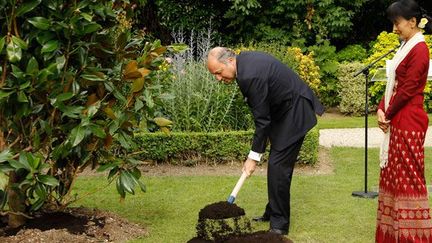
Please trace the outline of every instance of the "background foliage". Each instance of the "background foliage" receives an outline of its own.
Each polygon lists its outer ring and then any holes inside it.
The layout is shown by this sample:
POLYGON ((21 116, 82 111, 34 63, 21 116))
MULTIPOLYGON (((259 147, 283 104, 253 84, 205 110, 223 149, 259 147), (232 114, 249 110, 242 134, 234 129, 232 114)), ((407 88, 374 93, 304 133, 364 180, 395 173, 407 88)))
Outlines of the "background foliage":
POLYGON ((352 63, 344 63, 339 65, 338 71, 339 93, 341 100, 339 106, 339 110, 343 113, 349 115, 359 116, 364 114, 365 106, 365 79, 361 74, 354 78, 354 74, 363 68, 363 64, 356 62, 352 63))

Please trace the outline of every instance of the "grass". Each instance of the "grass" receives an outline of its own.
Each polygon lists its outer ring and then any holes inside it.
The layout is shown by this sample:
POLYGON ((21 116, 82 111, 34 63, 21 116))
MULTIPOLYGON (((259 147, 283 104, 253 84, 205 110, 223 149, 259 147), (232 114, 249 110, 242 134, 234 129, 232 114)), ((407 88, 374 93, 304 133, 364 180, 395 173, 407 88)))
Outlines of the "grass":
MULTIPOLYGON (((321 129, 345 128, 365 128, 365 120, 364 116, 358 117, 344 116, 340 114, 336 113, 325 113, 322 117, 318 117, 318 128, 321 129)), ((368 115, 368 127, 377 127, 377 117, 375 113, 373 113, 368 115)), ((428 114, 429 120, 429 125, 432 125, 432 114, 428 114)))
MULTIPOLYGON (((352 191, 363 191, 364 183, 363 175, 364 167, 363 149, 349 148, 332 148, 330 153, 333 160, 335 173, 327 175, 314 176, 294 175, 292 187, 292 205, 290 237, 296 242, 373 242, 376 219, 377 200, 356 198, 351 196, 352 191)), ((150 177, 142 178, 148 188, 148 192, 127 197, 121 205, 113 185, 103 190, 97 190, 107 185, 104 177, 81 177, 76 184, 76 192, 82 195, 87 192, 96 190, 96 194, 83 199, 76 204, 88 207, 94 207, 111 211, 148 228, 150 235, 131 242, 186 242, 195 236, 195 226, 199 210, 208 204, 226 199, 238 178, 231 176, 192 176, 150 177)), ((266 202, 266 176, 254 176, 247 180, 239 194, 236 203, 244 209, 248 217, 260 215, 266 202)), ((369 156, 369 184, 371 188, 377 187, 379 170, 377 159, 378 149, 370 149, 369 156)), ((263 230, 269 228, 267 223, 254 223, 255 230, 263 230)), ((430 164, 432 149, 428 148, 426 152, 426 164, 430 164)), ((427 169, 426 178, 430 182, 431 169, 427 169)))
MULTIPOLYGON (((321 129, 345 128, 364 128, 365 126, 365 120, 364 116, 360 117, 356 117, 344 116, 339 114, 329 113, 325 113, 322 117, 318 117, 318 128, 321 129)), ((372 114, 368 115, 368 127, 377 127, 377 118, 375 114, 372 114)))

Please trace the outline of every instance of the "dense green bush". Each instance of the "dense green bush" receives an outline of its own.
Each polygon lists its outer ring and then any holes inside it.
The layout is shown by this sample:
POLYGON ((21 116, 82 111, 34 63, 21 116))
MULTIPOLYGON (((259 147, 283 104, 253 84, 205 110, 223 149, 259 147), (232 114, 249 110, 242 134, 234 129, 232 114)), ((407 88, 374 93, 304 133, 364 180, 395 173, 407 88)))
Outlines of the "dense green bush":
POLYGON ((320 69, 321 84, 319 87, 319 97, 321 102, 327 107, 334 107, 338 105, 340 101, 340 97, 338 96, 337 75, 337 70, 338 64, 336 52, 336 47, 331 45, 329 41, 323 41, 321 44, 308 47, 308 50, 314 53, 315 61, 316 65, 318 65, 320 69))
POLYGON ((363 68, 362 64, 358 62, 354 62, 352 63, 344 63, 339 65, 338 72, 339 88, 339 92, 341 99, 339 106, 339 109, 342 113, 356 116, 364 114, 365 100, 365 79, 361 74, 356 77, 352 77, 355 73, 363 68))
MULTIPOLYGON (((203 161, 215 163, 222 163, 235 160, 244 160, 247 155, 250 148, 250 143, 252 139, 253 131, 233 131, 229 132, 195 133, 173 132, 168 135, 164 133, 144 133, 136 136, 135 138, 140 147, 140 151, 135 152, 139 159, 146 160, 153 160, 159 162, 167 162, 175 164, 188 165, 192 165, 199 161, 203 161)), ((300 163, 312 165, 316 163, 318 158, 319 134, 319 130, 315 128, 308 132, 299 155, 299 159, 300 163)))
POLYGON ((362 61, 367 58, 367 51, 365 48, 358 44, 353 44, 355 45, 350 45, 341 50, 337 53, 337 60, 340 62, 345 62, 358 61, 362 61))

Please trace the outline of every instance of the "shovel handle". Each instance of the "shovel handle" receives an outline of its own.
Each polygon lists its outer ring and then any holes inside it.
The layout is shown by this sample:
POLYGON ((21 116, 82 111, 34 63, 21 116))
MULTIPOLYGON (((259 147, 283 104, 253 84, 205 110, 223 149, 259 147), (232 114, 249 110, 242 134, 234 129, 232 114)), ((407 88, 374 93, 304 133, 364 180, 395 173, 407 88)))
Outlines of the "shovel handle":
POLYGON ((235 186, 228 199, 228 202, 232 204, 234 201, 238 193, 247 177, 247 173, 245 172, 243 172, 240 178, 237 182, 235 186))

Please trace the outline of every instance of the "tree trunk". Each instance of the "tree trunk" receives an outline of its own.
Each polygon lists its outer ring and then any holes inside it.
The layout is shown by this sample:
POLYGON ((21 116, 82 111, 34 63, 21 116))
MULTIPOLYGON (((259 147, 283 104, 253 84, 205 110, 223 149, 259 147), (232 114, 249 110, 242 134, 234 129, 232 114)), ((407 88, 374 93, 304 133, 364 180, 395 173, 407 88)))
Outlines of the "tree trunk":
POLYGON ((7 195, 9 210, 13 212, 8 215, 8 223, 9 227, 14 228, 20 227, 26 223, 26 217, 25 217, 19 213, 25 213, 25 199, 22 193, 19 189, 20 188, 12 188, 11 185, 12 185, 18 181, 18 177, 15 172, 10 172, 9 175, 9 182, 8 184, 7 195))
MULTIPOLYGON (((9 178, 8 185, 6 190, 7 192, 7 198, 8 204, 10 211, 15 212, 8 215, 8 225, 13 228, 16 228, 25 224, 26 218, 19 213, 25 213, 25 202, 24 198, 18 188, 12 188, 11 184, 12 185, 18 181, 18 177, 15 172, 9 172, 9 178)), ((3 130, 0 130, 0 152, 7 148, 3 130)))

